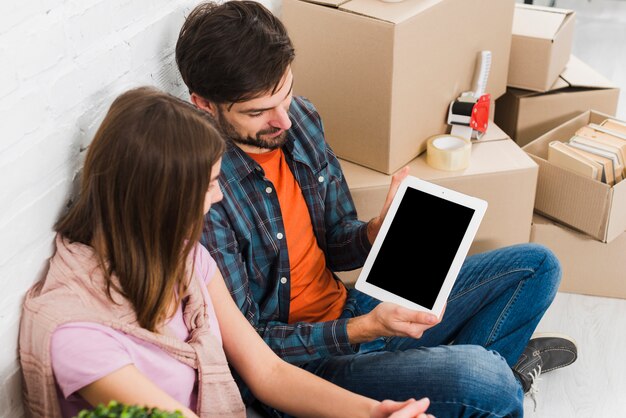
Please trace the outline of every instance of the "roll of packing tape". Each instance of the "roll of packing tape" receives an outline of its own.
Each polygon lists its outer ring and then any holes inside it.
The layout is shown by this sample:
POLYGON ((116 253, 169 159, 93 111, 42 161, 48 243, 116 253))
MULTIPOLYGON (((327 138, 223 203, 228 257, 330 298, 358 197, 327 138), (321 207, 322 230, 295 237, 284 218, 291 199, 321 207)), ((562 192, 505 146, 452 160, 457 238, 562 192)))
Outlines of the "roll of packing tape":
POLYGON ((437 135, 428 139, 427 144, 427 151, 426 160, 429 165, 437 169, 449 171, 461 170, 467 168, 469 164, 471 153, 471 140, 452 135, 437 135))

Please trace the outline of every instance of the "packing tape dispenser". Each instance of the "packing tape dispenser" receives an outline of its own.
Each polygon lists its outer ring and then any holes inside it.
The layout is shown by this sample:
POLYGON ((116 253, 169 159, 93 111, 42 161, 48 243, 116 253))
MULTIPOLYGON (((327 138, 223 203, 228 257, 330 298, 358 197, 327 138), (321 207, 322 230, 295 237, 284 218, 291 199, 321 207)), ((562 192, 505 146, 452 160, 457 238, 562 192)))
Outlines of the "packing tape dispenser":
POLYGON ((487 84, 491 63, 491 51, 481 51, 477 60, 474 76, 473 91, 464 92, 450 104, 447 122, 451 127, 450 134, 433 136, 427 140, 427 163, 435 168, 448 171, 461 170, 468 167, 471 154, 471 139, 479 139, 487 131, 491 99, 490 94, 484 93, 487 84))
POLYGON ((490 94, 485 94, 486 87, 491 65, 491 51, 480 51, 479 57, 476 62, 476 67, 474 75, 473 91, 463 92, 458 98, 453 101, 449 107, 447 123, 451 126, 451 134, 470 139, 479 139, 487 131, 491 99, 490 94))

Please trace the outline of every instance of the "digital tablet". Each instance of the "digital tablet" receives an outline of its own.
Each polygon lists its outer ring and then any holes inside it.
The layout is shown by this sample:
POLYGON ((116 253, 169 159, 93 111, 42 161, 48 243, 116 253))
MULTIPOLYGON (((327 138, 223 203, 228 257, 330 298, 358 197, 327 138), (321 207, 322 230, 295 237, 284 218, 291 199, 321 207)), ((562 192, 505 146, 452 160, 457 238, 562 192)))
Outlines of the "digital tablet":
POLYGON ((355 284, 355 288, 381 301, 393 302, 411 309, 431 312, 439 317, 475 236, 487 208, 486 201, 408 175, 401 183, 359 276, 355 284))

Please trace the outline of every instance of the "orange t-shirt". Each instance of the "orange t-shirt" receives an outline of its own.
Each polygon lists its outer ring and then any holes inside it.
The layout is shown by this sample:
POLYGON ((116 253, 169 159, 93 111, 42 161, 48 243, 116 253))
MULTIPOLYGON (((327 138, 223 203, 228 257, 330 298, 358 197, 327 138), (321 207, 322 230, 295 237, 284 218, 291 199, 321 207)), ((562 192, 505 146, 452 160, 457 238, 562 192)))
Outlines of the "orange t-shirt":
POLYGON ((336 319, 340 316, 346 300, 347 292, 343 284, 336 280, 326 266, 325 257, 316 240, 307 206, 300 188, 287 163, 281 148, 261 154, 247 154, 263 167, 266 177, 272 181, 276 190, 282 213, 291 270, 291 283, 289 323, 301 322, 321 322, 336 319))

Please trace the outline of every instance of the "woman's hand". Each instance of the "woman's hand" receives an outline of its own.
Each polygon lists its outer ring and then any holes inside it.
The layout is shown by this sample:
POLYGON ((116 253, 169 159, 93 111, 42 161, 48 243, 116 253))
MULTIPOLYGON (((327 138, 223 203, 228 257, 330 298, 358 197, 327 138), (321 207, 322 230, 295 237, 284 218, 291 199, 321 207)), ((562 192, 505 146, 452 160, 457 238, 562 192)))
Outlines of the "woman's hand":
POLYGON ((432 415, 425 413, 430 403, 429 398, 423 398, 419 400, 411 399, 403 402, 399 402, 388 400, 383 401, 372 410, 371 418, 434 418, 432 415))

